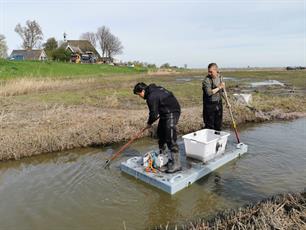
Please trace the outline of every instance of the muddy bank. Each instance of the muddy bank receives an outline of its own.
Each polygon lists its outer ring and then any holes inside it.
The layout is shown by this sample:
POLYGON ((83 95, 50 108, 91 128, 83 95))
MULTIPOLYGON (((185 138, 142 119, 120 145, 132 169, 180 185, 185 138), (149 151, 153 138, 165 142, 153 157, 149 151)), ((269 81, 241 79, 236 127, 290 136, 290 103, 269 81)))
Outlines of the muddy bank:
MULTIPOLYGON (((0 124, 2 132, 0 134, 0 160, 18 159, 25 157, 46 153, 96 145, 103 145, 128 140, 131 135, 139 130, 146 124, 147 114, 147 110, 121 110, 84 106, 73 106, 51 105, 53 106, 44 105, 36 106, 34 110, 32 105, 23 105, 18 107, 23 109, 4 110, 9 106, 8 104, 0 115, 0 124)), ((259 122, 275 120, 288 120, 306 116, 306 112, 284 112, 279 109, 265 112, 255 109, 232 103, 235 118, 238 124, 250 122, 259 122)), ((203 128, 202 111, 202 107, 192 107, 183 109, 178 127, 180 135, 203 128)), ((224 126, 229 127, 231 123, 227 107, 224 110, 224 126)), ((154 126, 153 129, 143 135, 154 136, 154 126)))
POLYGON ((157 227, 154 229, 187 229, 200 230, 217 229, 221 230, 226 229, 294 229, 301 230, 306 228, 306 191, 301 193, 298 193, 277 195, 257 203, 245 206, 237 210, 230 210, 222 212, 210 219, 206 220, 204 219, 194 220, 181 226, 176 226, 178 225, 157 227))

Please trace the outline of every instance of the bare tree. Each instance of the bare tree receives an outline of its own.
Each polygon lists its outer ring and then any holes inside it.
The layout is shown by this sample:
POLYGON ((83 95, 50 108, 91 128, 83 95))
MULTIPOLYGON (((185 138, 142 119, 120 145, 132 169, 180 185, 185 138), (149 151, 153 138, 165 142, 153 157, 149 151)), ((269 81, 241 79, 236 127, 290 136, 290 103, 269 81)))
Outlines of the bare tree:
POLYGON ((113 57, 114 55, 121 54, 123 50, 123 46, 122 46, 121 42, 118 37, 114 36, 110 31, 110 29, 104 26, 98 28, 96 35, 99 42, 100 47, 102 52, 102 57, 114 58, 113 57))
POLYGON ((96 35, 98 41, 102 52, 102 57, 105 57, 107 54, 107 44, 110 34, 111 34, 109 28, 105 27, 107 26, 103 26, 99 28, 98 29, 96 35))
POLYGON ((43 34, 41 28, 38 23, 34 20, 32 21, 28 20, 27 19, 26 24, 23 28, 20 24, 20 23, 16 25, 15 30, 15 32, 19 34, 23 41, 22 47, 26 49, 31 49, 40 45, 40 42, 43 38, 43 34))
POLYGON ((110 58, 113 58, 114 55, 121 54, 123 50, 123 46, 122 46, 121 42, 118 37, 117 37, 112 34, 110 34, 107 40, 106 48, 107 52, 107 56, 110 58))
POLYGON ((83 33, 80 37, 80 39, 88 40, 94 47, 96 47, 96 43, 97 37, 95 33, 91 32, 85 32, 87 33, 83 33))
POLYGON ((0 35, 0 58, 6 58, 7 56, 7 52, 8 48, 5 40, 5 36, 1 34, 0 35))

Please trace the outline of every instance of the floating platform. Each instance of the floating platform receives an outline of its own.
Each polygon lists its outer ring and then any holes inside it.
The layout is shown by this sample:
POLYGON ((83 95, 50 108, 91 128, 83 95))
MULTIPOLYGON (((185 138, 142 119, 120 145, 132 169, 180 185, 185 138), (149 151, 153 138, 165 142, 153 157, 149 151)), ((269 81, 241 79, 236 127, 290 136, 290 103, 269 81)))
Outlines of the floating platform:
POLYGON ((141 164, 142 164, 142 157, 138 156, 137 157, 133 157, 124 162, 122 162, 120 167, 123 172, 128 174, 147 183, 164 191, 172 195, 185 188, 189 186, 198 180, 207 175, 213 171, 247 152, 248 148, 247 144, 239 143, 239 144, 227 147, 225 152, 219 156, 205 163, 191 159, 187 158, 186 162, 183 163, 183 170, 179 172, 173 174, 169 174, 156 170, 156 173, 150 172, 146 172, 141 164))

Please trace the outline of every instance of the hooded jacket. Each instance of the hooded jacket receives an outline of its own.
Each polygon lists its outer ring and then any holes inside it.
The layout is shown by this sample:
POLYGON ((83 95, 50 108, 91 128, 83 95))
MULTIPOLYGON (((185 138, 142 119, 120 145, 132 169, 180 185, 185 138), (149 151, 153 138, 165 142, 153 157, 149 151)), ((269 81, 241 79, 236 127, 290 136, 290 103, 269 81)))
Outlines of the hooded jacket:
POLYGON ((155 84, 151 84, 145 88, 145 92, 144 99, 146 100, 149 110, 149 117, 147 123, 150 125, 156 120, 160 117, 160 119, 164 119, 170 116, 171 113, 180 113, 181 109, 179 104, 173 93, 164 88, 160 86, 156 86, 155 84))

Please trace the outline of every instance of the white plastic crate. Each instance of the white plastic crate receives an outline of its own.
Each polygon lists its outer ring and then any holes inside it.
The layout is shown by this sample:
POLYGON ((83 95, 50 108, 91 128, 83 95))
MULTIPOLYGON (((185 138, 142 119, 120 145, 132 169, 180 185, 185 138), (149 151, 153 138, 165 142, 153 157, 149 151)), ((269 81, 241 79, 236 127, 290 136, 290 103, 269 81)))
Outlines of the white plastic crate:
POLYGON ((230 134, 226 132, 221 131, 220 134, 221 135, 215 134, 215 130, 207 129, 203 129, 183 136, 184 143, 187 156, 193 158, 206 162, 223 153, 224 153, 228 137, 230 134))

